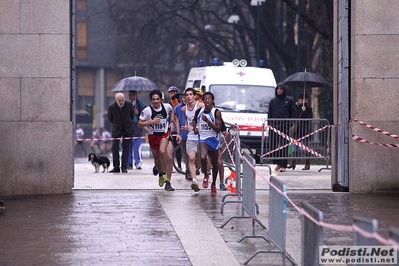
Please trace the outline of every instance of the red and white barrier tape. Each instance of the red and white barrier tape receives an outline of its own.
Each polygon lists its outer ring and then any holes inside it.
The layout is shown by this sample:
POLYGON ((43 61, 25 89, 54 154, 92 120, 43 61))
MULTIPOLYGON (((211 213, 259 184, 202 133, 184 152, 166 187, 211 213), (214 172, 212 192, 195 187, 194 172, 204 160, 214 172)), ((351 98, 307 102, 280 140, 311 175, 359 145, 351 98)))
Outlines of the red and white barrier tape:
MULTIPOLYGON (((399 136, 395 134, 393 134, 389 132, 378 128, 359 120, 352 117, 352 121, 360 124, 374 131, 384 135, 395 139, 399 139, 399 136)), ((356 135, 352 134, 352 139, 357 142, 370 144, 385 147, 398 148, 399 146, 399 144, 384 144, 372 142, 368 140, 362 138, 356 135)))
POLYGON ((234 140, 235 144, 235 147, 237 147, 237 142, 235 141, 236 139, 237 138, 233 137, 228 144, 223 134, 223 140, 226 144, 226 148, 220 153, 223 154, 226 150, 227 148, 229 156, 234 167, 235 167, 235 163, 232 153, 229 148, 229 146, 234 140))
POLYGON ((352 134, 352 139, 358 142, 362 143, 366 143, 374 145, 386 147, 397 148, 399 147, 399 144, 385 144, 375 143, 364 139, 358 136, 352 134))
POLYGON ((373 130, 374 131, 382 134, 392 138, 399 139, 399 136, 395 134, 393 134, 384 130, 380 129, 366 123, 352 117, 352 121, 355 122, 356 122, 364 126, 373 130))
POLYGON ((147 137, 124 137, 122 138, 85 138, 83 139, 75 138, 75 141, 105 141, 118 140, 123 139, 121 140, 133 139, 131 140, 136 139, 142 138, 143 139, 147 137))
POLYGON ((298 139, 294 139, 290 137, 284 133, 269 125, 267 125, 265 129, 269 128, 271 129, 276 133, 286 139, 290 142, 286 144, 261 156, 261 158, 262 158, 270 154, 278 151, 287 147, 292 144, 299 146, 302 149, 308 152, 317 157, 325 157, 323 156, 312 149, 299 142, 300 141, 317 133, 321 131, 323 131, 327 128, 333 126, 331 125, 327 125, 302 137, 298 139))

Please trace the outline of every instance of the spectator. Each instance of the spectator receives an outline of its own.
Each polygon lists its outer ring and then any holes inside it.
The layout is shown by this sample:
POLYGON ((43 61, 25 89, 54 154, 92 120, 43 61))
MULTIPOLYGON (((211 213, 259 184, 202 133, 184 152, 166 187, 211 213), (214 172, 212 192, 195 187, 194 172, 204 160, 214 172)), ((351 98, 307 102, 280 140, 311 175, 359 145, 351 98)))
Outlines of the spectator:
POLYGON ((122 169, 122 173, 127 173, 127 165, 128 161, 129 149, 131 141, 130 137, 132 137, 134 132, 133 122, 134 116, 134 111, 133 106, 131 102, 126 100, 124 94, 119 92, 115 94, 115 102, 114 102, 108 106, 107 115, 108 113, 108 119, 112 126, 112 130, 111 130, 113 138, 120 138, 125 137, 130 139, 122 139, 122 159, 120 162, 119 147, 119 140, 113 140, 112 144, 113 169, 108 172, 113 173, 119 173, 122 169))
POLYGON ((75 157, 77 154, 77 146, 79 146, 82 150, 83 151, 85 156, 87 156, 86 150, 85 149, 83 140, 84 136, 84 131, 79 124, 76 125, 75 136, 75 157))
POLYGON ((129 148, 128 165, 128 169, 133 169, 133 159, 134 161, 134 167, 139 170, 142 169, 142 154, 141 149, 142 139, 144 135, 143 129, 138 126, 139 117, 141 113, 146 106, 141 101, 137 99, 137 91, 129 91, 128 93, 129 101, 131 101, 134 109, 134 113, 133 126, 134 127, 133 140, 132 140, 129 148))
MULTIPOLYGON (((296 107, 296 117, 306 119, 313 118, 313 111, 311 107, 307 106, 308 100, 306 95, 300 94, 298 101, 295 105, 296 107)), ((311 121, 299 121, 295 128, 294 137, 297 139, 306 135, 311 132, 311 121)), ((304 168, 301 170, 310 170, 310 160, 306 158, 304 168)), ((293 145, 293 157, 298 156, 298 152, 299 150, 297 145, 293 145)), ((296 167, 296 159, 292 159, 291 164, 286 168, 291 168, 294 170, 296 167)), ((309 141, 309 137, 304 139, 305 146, 308 146, 309 141)))
POLYGON ((103 155, 107 155, 108 152, 110 152, 112 145, 111 141, 108 139, 112 137, 111 136, 109 132, 106 128, 102 128, 101 131, 101 154, 103 155))
POLYGON ((92 134, 92 138, 90 146, 91 146, 92 151, 96 154, 97 154, 96 147, 99 149, 99 153, 101 153, 100 140, 99 142, 100 134, 100 133, 96 127, 93 127, 92 134))
MULTIPOLYGON (((268 118, 273 119, 280 118, 287 119, 296 117, 296 110, 294 100, 290 97, 286 95, 287 91, 286 86, 283 82, 279 82, 275 90, 275 97, 271 99, 269 104, 268 111, 268 118)), ((271 149, 273 150, 286 144, 287 140, 273 131, 270 133, 271 149)), ((274 127, 278 130, 283 133, 288 134, 290 123, 289 121, 273 121, 269 124, 274 127)), ((277 159, 272 161, 276 166, 275 170, 281 172, 285 172, 287 167, 287 159, 277 159)), ((277 153, 277 156, 282 157, 288 157, 288 149, 284 148, 277 153)))

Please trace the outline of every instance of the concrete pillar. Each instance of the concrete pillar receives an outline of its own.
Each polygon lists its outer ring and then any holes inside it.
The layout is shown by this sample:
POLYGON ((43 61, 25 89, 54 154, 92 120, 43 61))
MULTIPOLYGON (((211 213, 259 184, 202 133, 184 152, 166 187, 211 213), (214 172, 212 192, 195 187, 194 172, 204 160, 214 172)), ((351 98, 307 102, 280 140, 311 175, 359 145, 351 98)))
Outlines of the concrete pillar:
POLYGON ((96 121, 96 125, 98 129, 104 127, 104 118, 103 116, 104 112, 105 104, 104 102, 106 97, 105 92, 106 88, 105 83, 105 72, 104 68, 100 68, 96 71, 95 76, 95 104, 96 110, 95 115, 96 121))
MULTIPOLYGON (((399 40, 399 7, 396 0, 376 1, 359 0, 350 2, 350 111, 350 115, 373 126, 395 134, 399 134, 399 111, 398 107, 399 91, 397 87, 399 80, 399 53, 397 47, 399 40)), ((399 180, 397 176, 399 171, 398 156, 398 148, 390 148, 379 145, 367 144, 352 140, 352 134, 377 144, 383 144, 398 143, 398 140, 372 130, 355 122, 351 122, 349 140, 349 191, 356 193, 383 192, 399 192, 399 180)), ((337 72, 334 76, 335 82, 339 82, 337 72)), ((340 43, 337 38, 334 42, 335 47, 340 43)), ((339 108, 339 103, 336 99, 335 108, 339 108)))
POLYGON ((0 1, 0 7, 3 12, 0 18, 0 91, 3 100, 0 106, 0 149, 1 153, 0 168, 0 195, 58 194, 71 193, 73 185, 73 166, 72 147, 73 133, 71 117, 71 102, 70 17, 70 0, 64 0, 52 1, 48 0, 33 0, 29 1, 0 1))

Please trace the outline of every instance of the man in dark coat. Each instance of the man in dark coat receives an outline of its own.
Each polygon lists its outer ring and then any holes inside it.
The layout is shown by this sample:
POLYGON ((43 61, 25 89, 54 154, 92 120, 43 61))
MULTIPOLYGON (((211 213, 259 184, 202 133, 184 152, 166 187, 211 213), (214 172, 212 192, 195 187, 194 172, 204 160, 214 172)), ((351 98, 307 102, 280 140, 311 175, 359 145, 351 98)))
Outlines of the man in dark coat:
MULTIPOLYGON (((123 93, 115 93, 115 102, 108 106, 108 119, 112 125, 111 133, 113 138, 132 137, 134 132, 133 122, 134 116, 134 109, 132 104, 130 101, 126 101, 123 93)), ((127 169, 129 150, 131 139, 123 139, 122 146, 122 159, 121 168, 120 166, 119 145, 120 141, 119 140, 113 140, 112 148, 113 160, 113 169, 108 172, 115 173, 119 173, 121 169, 123 173, 127 173, 127 169)))
MULTIPOLYGON (((295 103, 292 97, 286 95, 287 91, 285 83, 279 82, 275 90, 275 97, 271 99, 268 109, 268 119, 272 119, 283 118, 285 119, 296 118, 296 110, 295 103)), ((287 140, 281 136, 277 134, 272 131, 270 134, 270 145, 271 151, 286 144, 287 140)), ((270 125, 281 131, 283 133, 288 134, 289 128, 291 125, 290 121, 278 120, 272 120, 274 121, 269 121, 270 125)), ((272 161, 277 165, 275 170, 282 172, 286 171, 287 165, 287 159, 278 159, 272 161)), ((288 157, 288 150, 289 149, 285 148, 273 154, 276 157, 288 157)))

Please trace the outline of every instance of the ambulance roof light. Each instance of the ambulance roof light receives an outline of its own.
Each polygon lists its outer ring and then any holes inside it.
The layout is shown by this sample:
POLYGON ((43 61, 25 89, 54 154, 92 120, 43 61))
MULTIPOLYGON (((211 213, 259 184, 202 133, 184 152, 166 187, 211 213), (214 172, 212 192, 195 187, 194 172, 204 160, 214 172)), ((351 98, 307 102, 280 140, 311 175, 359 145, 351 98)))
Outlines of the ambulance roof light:
POLYGON ((264 67, 265 65, 265 64, 264 60, 260 60, 259 63, 259 67, 264 67))
POLYGON ((201 58, 198 63, 199 67, 203 67, 204 66, 204 62, 201 58))
POLYGON ((218 58, 214 58, 213 61, 213 65, 215 66, 219 65, 219 59, 218 58))

